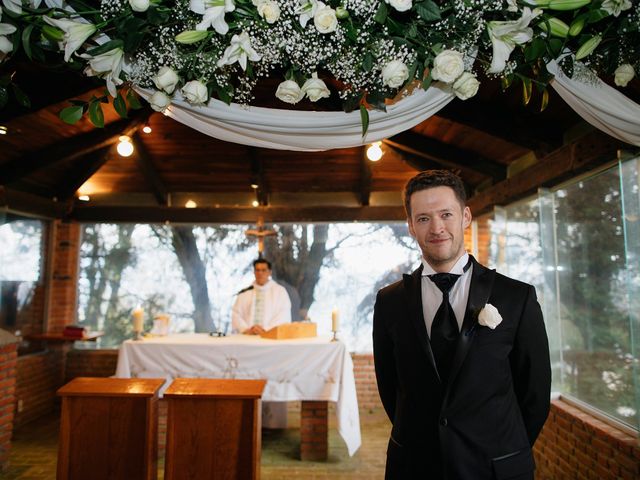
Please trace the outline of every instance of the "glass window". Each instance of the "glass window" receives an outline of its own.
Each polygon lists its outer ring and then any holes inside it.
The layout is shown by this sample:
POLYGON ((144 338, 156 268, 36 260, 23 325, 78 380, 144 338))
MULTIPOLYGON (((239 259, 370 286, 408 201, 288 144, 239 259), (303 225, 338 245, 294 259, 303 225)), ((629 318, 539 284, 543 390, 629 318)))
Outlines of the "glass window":
MULTIPOLYGON (((44 312, 44 286, 41 280, 43 265, 44 225, 42 221, 29 219, 10 214, 3 214, 0 218, 0 327, 19 336, 42 332, 44 312)), ((22 343, 19 349, 19 353, 26 353, 27 343, 22 343)))
MULTIPOLYGON (((230 314, 237 292, 253 282, 252 262, 257 256, 256 240, 245 235, 248 227, 243 225, 195 226, 119 225, 84 225, 80 264, 78 321, 92 330, 101 330, 106 333, 100 340, 100 346, 113 347, 132 336, 132 311, 139 306, 145 311, 145 331, 151 330, 154 317, 162 312, 170 315, 170 332, 210 331, 214 329, 230 332, 230 314)), ((419 263, 419 254, 408 234, 406 224, 284 224, 270 226, 276 234, 265 238, 264 256, 273 263, 273 277, 288 289, 294 308, 292 318, 317 322, 319 334, 329 334, 331 325, 331 310, 338 309, 340 313, 340 337, 352 351, 371 351, 372 314, 376 291, 383 286, 398 280, 419 263)))

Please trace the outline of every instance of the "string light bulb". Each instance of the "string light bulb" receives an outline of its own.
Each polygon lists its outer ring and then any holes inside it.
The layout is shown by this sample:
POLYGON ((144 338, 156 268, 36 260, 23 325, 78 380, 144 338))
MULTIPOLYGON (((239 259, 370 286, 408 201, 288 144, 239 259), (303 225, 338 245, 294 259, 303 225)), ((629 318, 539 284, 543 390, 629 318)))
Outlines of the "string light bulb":
POLYGON ((380 146, 382 142, 375 142, 369 146, 366 153, 369 160, 373 162, 379 161, 382 157, 383 156, 383 152, 380 146))
POLYGON ((119 142, 117 146, 117 151, 120 155, 124 157, 128 157, 132 155, 134 151, 134 147, 129 136, 123 135, 119 137, 119 142))
POLYGON ((258 200, 253 200, 252 202, 252 206, 254 207, 258 207, 259 205, 259 204, 258 200))
POLYGON ((185 203, 185 208, 195 208, 197 207, 197 203, 194 201, 190 199, 185 203))
POLYGON ((146 134, 150 134, 152 131, 152 129, 149 124, 145 124, 142 129, 142 131, 146 134))
POLYGON ((79 197, 78 195, 78 200, 85 202, 89 202, 90 200, 90 196, 88 195, 80 195, 79 197))

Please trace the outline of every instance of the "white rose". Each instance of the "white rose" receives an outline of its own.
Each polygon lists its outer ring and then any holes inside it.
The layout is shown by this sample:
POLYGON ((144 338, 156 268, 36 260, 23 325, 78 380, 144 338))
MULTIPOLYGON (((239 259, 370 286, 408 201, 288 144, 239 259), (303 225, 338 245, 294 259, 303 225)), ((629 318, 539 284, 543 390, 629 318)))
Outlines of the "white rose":
POLYGON ((272 24, 276 22, 280 17, 280 9, 278 5, 275 1, 267 0, 263 0, 258 3, 257 8, 259 15, 267 21, 267 23, 272 24))
POLYGON ((317 73, 314 72, 311 78, 307 80, 302 87, 301 90, 312 102, 316 102, 318 100, 322 98, 326 98, 330 96, 330 92, 326 85, 324 81, 318 78, 317 73))
POLYGON ((397 88, 404 84, 408 77, 409 72, 407 66, 402 62, 398 60, 394 60, 390 62, 383 68, 382 73, 383 83, 388 86, 392 88, 397 88))
POLYGON ((493 330, 502 322, 502 318, 496 307, 488 303, 487 303, 483 309, 480 312, 478 316, 478 322, 480 325, 488 327, 493 330))
POLYGON ((150 4, 150 0, 128 0, 129 3, 133 11, 138 12, 144 12, 148 10, 150 4))
POLYGON ((173 93, 176 86, 180 79, 175 71, 171 68, 167 66, 162 66, 158 72, 152 79, 154 83, 157 88, 164 91, 169 94, 173 93))
POLYGON ((181 91, 183 95, 188 102, 192 104, 203 104, 207 101, 208 97, 208 93, 207 88, 202 82, 196 80, 192 80, 184 85, 181 91))
POLYGON ((171 103, 171 99, 168 95, 161 91, 157 91, 149 98, 149 102, 152 109, 159 112, 163 112, 171 103))
POLYGON ((468 99, 472 97, 477 93, 480 83, 477 79, 475 75, 469 72, 464 72, 453 84, 453 90, 455 94, 459 99, 464 100, 468 99))
POLYGON ((412 7, 412 0, 385 0, 386 3, 390 5, 395 9, 400 12, 409 11, 412 7))
POLYGON ((615 71, 615 76, 614 81, 617 86, 626 87, 629 82, 634 78, 635 72, 633 66, 629 64, 621 64, 615 71))
POLYGON ((463 54, 454 50, 445 50, 436 56, 431 74, 433 79, 441 81, 448 84, 453 82, 463 73, 464 69, 463 54))
POLYGON ((303 92, 295 81, 291 80, 287 80, 281 83, 280 83, 275 94, 277 98, 286 103, 295 104, 301 100, 304 96, 303 92))
POLYGON ((314 24, 317 30, 321 33, 330 33, 336 30, 338 23, 336 12, 331 7, 326 5, 321 2, 318 2, 318 8, 314 16, 314 24))

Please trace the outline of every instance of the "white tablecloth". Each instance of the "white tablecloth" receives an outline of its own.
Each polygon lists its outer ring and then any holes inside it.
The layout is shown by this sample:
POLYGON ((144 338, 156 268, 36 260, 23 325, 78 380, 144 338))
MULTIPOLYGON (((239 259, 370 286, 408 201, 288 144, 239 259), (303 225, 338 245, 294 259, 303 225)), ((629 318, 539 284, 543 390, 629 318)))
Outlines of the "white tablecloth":
POLYGON ((127 378, 138 377, 167 379, 166 388, 173 378, 217 378, 266 379, 267 383, 262 398, 266 401, 286 401, 315 400, 336 402, 336 410, 338 430, 345 442, 350 455, 354 454, 361 445, 359 416, 352 359, 342 342, 330 342, 328 337, 323 337, 289 340, 270 340, 248 335, 234 335, 226 337, 212 337, 207 334, 178 334, 165 337, 153 337, 138 341, 127 340, 123 343, 119 352, 116 377, 127 378))

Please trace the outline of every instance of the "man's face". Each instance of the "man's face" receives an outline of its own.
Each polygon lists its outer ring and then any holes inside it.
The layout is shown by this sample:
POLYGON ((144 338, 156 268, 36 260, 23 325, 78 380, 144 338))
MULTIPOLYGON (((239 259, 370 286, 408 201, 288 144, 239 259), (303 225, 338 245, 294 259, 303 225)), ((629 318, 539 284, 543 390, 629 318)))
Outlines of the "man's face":
POLYGON ((471 213, 468 207, 463 208, 450 187, 440 186, 419 191, 412 194, 410 198, 411 216, 408 220, 409 231, 419 244, 424 258, 436 271, 449 271, 464 252, 464 231, 469 225, 471 221, 471 213))
POLYGON ((255 279, 256 283, 261 286, 267 283, 271 274, 271 271, 266 263, 257 263, 254 267, 254 271, 255 279))

